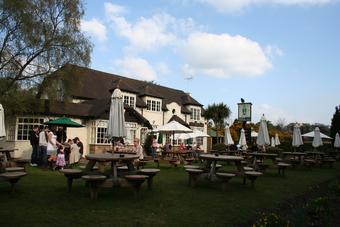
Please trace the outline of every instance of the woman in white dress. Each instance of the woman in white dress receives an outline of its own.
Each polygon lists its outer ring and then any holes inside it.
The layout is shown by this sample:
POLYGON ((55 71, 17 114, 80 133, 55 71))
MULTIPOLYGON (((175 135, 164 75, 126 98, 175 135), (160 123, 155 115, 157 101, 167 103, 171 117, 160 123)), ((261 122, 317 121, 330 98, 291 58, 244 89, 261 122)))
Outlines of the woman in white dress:
POLYGON ((73 164, 79 162, 80 156, 79 147, 77 145, 75 140, 72 140, 72 143, 70 145, 70 151, 69 164, 73 164))

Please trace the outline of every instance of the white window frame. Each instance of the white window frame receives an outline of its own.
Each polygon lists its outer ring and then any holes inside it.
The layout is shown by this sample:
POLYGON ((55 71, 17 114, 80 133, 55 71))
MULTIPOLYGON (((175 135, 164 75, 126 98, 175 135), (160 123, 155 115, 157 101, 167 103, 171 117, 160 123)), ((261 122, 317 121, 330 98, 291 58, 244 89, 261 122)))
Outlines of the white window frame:
POLYGON ((200 121, 201 119, 201 108, 193 107, 190 108, 191 112, 190 118, 191 120, 200 121))
POLYGON ((106 134, 108 121, 106 120, 96 120, 98 121, 93 121, 91 128, 91 142, 92 144, 101 145, 107 145, 111 144, 108 139, 106 134))
POLYGON ((160 99, 151 98, 147 97, 149 98, 146 98, 146 102, 147 106, 146 109, 147 111, 156 112, 161 112, 161 107, 162 103, 160 99))
POLYGON ((136 96, 135 94, 123 92, 123 99, 124 103, 135 109, 136 107, 136 96))
POLYGON ((46 118, 42 117, 17 117, 16 120, 15 141, 28 141, 30 132, 32 131, 34 126, 44 127, 43 126, 43 122, 47 121, 46 120, 46 118))

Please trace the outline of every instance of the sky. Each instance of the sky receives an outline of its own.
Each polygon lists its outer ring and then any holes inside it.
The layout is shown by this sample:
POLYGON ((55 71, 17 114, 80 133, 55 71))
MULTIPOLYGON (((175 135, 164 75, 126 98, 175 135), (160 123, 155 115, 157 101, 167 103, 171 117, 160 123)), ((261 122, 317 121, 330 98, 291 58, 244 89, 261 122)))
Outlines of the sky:
POLYGON ((158 84, 188 92, 205 107, 214 103, 225 103, 232 111, 230 122, 237 118, 237 105, 241 98, 252 103, 252 122, 258 122, 262 114, 274 124, 279 122, 287 124, 293 122, 331 124, 331 119, 335 111, 335 106, 340 105, 340 0, 119 0, 115 1, 103 0, 88 0, 84 2, 85 12, 81 22, 81 29, 89 37, 93 44, 90 68, 127 77, 143 80, 153 81, 158 84))

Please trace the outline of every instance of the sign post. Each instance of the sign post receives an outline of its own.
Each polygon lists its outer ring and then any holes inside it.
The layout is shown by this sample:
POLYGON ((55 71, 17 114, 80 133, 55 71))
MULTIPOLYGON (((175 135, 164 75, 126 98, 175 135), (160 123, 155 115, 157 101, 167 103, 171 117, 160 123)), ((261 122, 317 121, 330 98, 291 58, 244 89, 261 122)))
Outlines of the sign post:
POLYGON ((238 120, 242 122, 242 127, 245 131, 246 136, 246 140, 249 142, 251 142, 251 129, 246 129, 246 123, 247 121, 251 121, 252 113, 252 103, 248 102, 244 102, 243 98, 242 100, 241 98, 241 103, 238 103, 238 120))

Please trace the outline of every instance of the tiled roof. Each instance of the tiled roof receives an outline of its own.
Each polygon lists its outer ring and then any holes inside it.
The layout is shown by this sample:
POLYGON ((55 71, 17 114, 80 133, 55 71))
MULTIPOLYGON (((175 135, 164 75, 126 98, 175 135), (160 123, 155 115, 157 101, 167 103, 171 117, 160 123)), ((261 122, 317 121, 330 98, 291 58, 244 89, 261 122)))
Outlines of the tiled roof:
MULTIPOLYGON (((69 71, 72 76, 77 78, 79 81, 77 88, 71 91, 71 95, 76 98, 88 100, 103 99, 110 97, 112 90, 118 87, 123 91, 134 93, 137 95, 136 105, 139 107, 145 107, 146 105, 140 97, 147 96, 162 98, 162 109, 166 111, 166 104, 173 102, 177 103, 184 108, 186 105, 194 105, 202 107, 203 105, 186 93, 180 90, 170 88, 155 84, 150 82, 133 79, 103 72, 87 68, 68 64, 59 70, 69 71)), ((186 113, 190 113, 185 108, 181 109, 186 113)))

